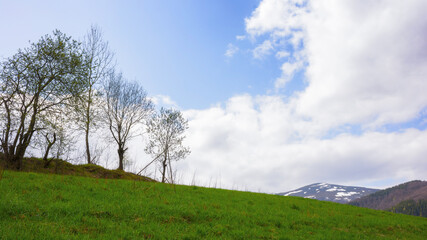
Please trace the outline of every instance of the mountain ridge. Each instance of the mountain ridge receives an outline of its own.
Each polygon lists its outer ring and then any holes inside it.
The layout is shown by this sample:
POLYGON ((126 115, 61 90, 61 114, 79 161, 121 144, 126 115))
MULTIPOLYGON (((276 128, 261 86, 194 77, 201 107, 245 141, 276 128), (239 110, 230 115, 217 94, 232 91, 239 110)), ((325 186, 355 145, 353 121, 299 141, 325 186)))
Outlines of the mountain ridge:
POLYGON ((348 186, 326 183, 315 183, 287 192, 277 193, 277 195, 288 196, 294 196, 326 201, 341 203, 347 203, 355 199, 368 195, 377 191, 379 191, 379 189, 352 186, 348 186))
POLYGON ((427 181, 415 180, 409 182, 403 183, 399 185, 376 192, 370 195, 354 200, 348 203, 351 205, 368 208, 379 210, 386 210, 401 213, 414 215, 427 217, 427 181))

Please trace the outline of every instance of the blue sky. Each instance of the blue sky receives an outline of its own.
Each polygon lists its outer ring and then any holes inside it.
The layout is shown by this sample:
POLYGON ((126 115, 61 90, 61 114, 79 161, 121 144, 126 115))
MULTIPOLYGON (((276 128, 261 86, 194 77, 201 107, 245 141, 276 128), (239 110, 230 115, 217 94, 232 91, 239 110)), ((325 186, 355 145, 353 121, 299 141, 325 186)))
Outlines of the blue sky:
POLYGON ((148 90, 154 94, 161 94, 168 95, 184 108, 201 108, 208 107, 213 103, 223 101, 235 94, 247 91, 250 84, 266 89, 265 81, 258 81, 259 77, 263 75, 262 65, 253 63, 247 58, 234 59, 228 62, 224 56, 225 48, 230 41, 234 41, 236 32, 244 32, 244 17, 252 11, 250 1, 235 1, 230 4, 220 1, 213 1, 209 2, 203 1, 147 1, 147 4, 138 4, 131 6, 134 10, 120 12, 118 27, 127 26, 122 32, 119 42, 127 42, 129 46, 126 50, 126 56, 120 57, 119 62, 124 62, 129 69, 124 68, 130 77, 140 78, 148 90), (137 50, 132 50, 133 46, 138 46, 137 50), (134 61, 128 61, 124 59, 131 59, 134 61), (239 64, 233 62, 238 60, 239 64), (133 36, 128 41, 129 36, 133 36))
MULTIPOLYGON (((177 165, 184 183, 197 173, 200 185, 205 185, 213 179, 220 180, 226 188, 238 187, 256 191, 281 192, 316 182, 381 187, 387 187, 407 180, 424 179, 427 166, 425 162, 427 135, 427 35, 425 29, 427 25, 427 2, 420 0, 403 1, 399 0, 346 1, 274 0, 226 0, 204 1, 197 0, 115 1, 0 1, 0 57, 7 58, 21 48, 28 46, 28 41, 36 41, 43 35, 58 29, 80 40, 93 23, 100 27, 116 56, 118 67, 128 79, 140 82, 159 105, 171 105, 180 109, 190 121, 186 142, 193 153, 177 165)), ((131 161, 142 166, 150 159, 137 147, 131 150, 131 161)))
POLYGON ((161 0, 159 1, 6 1, 0 1, 2 27, 5 37, 1 41, 3 47, 0 56, 5 57, 10 56, 16 49, 27 46, 28 40, 37 41, 42 35, 50 33, 56 28, 76 38, 81 38, 94 23, 104 30, 105 39, 110 43, 112 50, 116 52, 118 66, 129 79, 141 82, 151 95, 168 95, 183 108, 206 108, 213 104, 225 101, 229 97, 242 93, 261 94, 272 88, 274 80, 280 73, 279 64, 274 61, 263 61, 251 59, 249 50, 252 42, 236 40, 236 35, 245 35, 245 18, 258 6, 259 0, 221 1, 171 1, 161 0), (232 59, 228 59, 224 54, 229 43, 237 43, 241 44, 242 50, 232 59))

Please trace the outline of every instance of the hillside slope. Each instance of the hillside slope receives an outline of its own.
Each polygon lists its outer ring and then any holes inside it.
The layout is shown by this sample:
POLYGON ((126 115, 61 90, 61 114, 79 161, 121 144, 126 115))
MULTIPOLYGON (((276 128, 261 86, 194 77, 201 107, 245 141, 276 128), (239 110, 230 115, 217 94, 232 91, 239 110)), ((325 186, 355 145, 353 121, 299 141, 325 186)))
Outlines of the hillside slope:
MULTIPOLYGON (((67 175, 82 176, 95 178, 118 179, 138 180, 145 181, 156 181, 150 178, 132 173, 119 170, 114 170, 106 169, 98 165, 90 164, 75 165, 65 161, 58 159, 52 161, 46 169, 44 166, 44 162, 42 159, 31 157, 33 158, 23 158, 23 165, 21 171, 25 172, 48 173, 67 175)), ((0 171, 3 165, 8 170, 14 170, 14 168, 9 166, 3 162, 1 152, 0 155, 0 171)))
POLYGON ((415 215, 427 217, 427 181, 421 181, 417 180, 401 184, 397 186, 382 190, 372 194, 350 202, 349 204, 356 206, 374 209, 387 210, 402 213, 415 215))
POLYGON ((417 180, 397 185, 397 186, 385 189, 359 199, 350 202, 351 205, 369 208, 374 209, 384 210, 389 209, 403 201, 410 200, 414 200, 416 201, 422 199, 427 200, 427 181, 421 181, 417 180))
POLYGON ((402 215, 329 202, 283 196, 186 186, 176 186, 154 182, 89 178, 72 176, 5 171, 0 183, 0 239, 424 239, 427 235, 427 219, 413 216, 402 215))
POLYGON ((340 203, 347 203, 353 200, 370 194, 375 192, 380 189, 374 189, 361 187, 347 186, 339 185, 324 183, 317 183, 309 185, 287 192, 279 193, 276 195, 290 196, 294 196, 307 198, 325 201, 330 201, 340 203))
POLYGON ((427 217, 427 200, 421 199, 416 201, 414 200, 406 200, 401 202, 395 206, 388 210, 395 213, 399 213, 411 215, 425 217, 427 217))

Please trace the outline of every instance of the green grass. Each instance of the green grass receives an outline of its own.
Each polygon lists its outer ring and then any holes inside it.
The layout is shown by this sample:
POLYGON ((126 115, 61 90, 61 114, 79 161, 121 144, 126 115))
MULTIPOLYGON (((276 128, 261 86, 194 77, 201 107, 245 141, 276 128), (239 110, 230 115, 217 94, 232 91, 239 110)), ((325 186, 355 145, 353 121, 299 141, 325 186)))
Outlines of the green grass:
POLYGON ((160 183, 128 180, 97 179, 93 178, 62 175, 5 171, 0 182, 0 239, 142 239, 146 238, 157 239, 427 239, 427 218, 423 218, 361 208, 351 206, 294 197, 289 197, 187 186, 174 186, 160 183))
MULTIPOLYGON (((58 159, 53 160, 50 165, 46 168, 44 167, 44 163, 42 159, 38 158, 30 157, 32 158, 23 158, 23 165, 21 171, 26 172, 48 173, 52 173, 64 175, 82 176, 89 177, 97 178, 120 179, 136 180, 149 181, 155 181, 147 177, 138 175, 120 170, 114 170, 106 169, 98 165, 90 164, 74 165, 68 162, 58 159)), ((7 166, 3 160, 2 154, 0 152, 0 170, 5 164, 7 169, 11 170, 16 169, 12 166, 7 166)))

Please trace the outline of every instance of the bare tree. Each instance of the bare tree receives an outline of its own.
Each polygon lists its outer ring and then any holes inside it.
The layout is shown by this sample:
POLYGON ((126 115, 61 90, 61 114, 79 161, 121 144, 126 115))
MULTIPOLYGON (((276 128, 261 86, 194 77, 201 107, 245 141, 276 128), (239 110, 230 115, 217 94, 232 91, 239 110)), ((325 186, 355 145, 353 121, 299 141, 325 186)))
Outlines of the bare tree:
POLYGON ((107 75, 112 68, 114 55, 110 50, 107 42, 103 41, 101 29, 93 25, 85 37, 83 44, 84 58, 87 69, 87 76, 83 79, 88 89, 82 94, 80 96, 75 104, 76 121, 80 130, 84 131, 85 136, 86 158, 88 164, 94 163, 95 156, 91 156, 91 150, 89 140, 91 131, 96 129, 99 125, 101 117, 100 105, 101 101, 99 95, 100 83, 107 75))
POLYGON ((57 30, 51 35, 47 35, 43 37, 36 43, 31 44, 31 46, 22 50, 18 50, 17 54, 2 63, 0 73, 0 85, 1 107, 0 111, 2 115, 1 123, 2 131, 0 137, 1 145, 6 161, 20 170, 22 164, 22 160, 33 135, 37 130, 36 126, 39 119, 39 115, 55 106, 65 105, 72 98, 78 95, 85 87, 82 77, 86 74, 80 44, 64 34, 57 30))
POLYGON ((160 166, 160 171, 162 175, 162 182, 167 181, 167 174, 169 177, 169 182, 174 183, 173 179, 174 177, 174 172, 172 168, 172 161, 177 161, 186 157, 190 152, 189 148, 183 146, 184 132, 188 127, 188 121, 183 117, 181 112, 177 110, 160 108, 160 114, 156 114, 148 121, 147 128, 147 132, 149 139, 148 143, 145 149, 145 152, 154 156, 153 161, 158 162, 160 166))
POLYGON ((143 88, 139 84, 126 81, 123 77, 121 73, 117 74, 115 72, 111 72, 108 77, 104 87, 106 104, 104 104, 104 108, 106 116, 106 120, 112 137, 118 146, 119 165, 118 169, 123 170, 123 166, 125 153, 128 149, 126 143, 131 139, 137 135, 136 128, 142 124, 152 112, 153 106, 152 102, 147 97, 147 95, 143 88))

